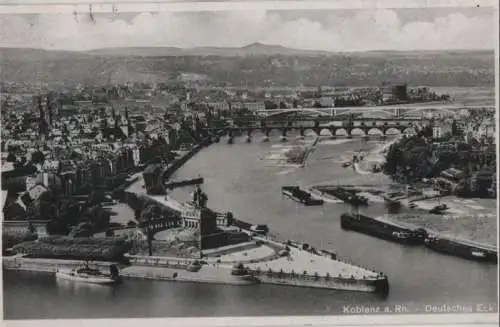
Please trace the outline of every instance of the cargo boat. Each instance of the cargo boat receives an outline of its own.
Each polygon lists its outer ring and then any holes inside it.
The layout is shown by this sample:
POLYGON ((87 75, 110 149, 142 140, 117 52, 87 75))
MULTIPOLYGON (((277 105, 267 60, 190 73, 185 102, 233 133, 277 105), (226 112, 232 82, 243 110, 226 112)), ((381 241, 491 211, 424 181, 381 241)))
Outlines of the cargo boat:
POLYGON ((470 260, 482 262, 497 263, 498 261, 498 251, 496 247, 467 240, 461 240, 439 235, 428 235, 425 241, 425 246, 430 249, 440 253, 447 254, 470 260))
POLYGON ((312 197, 312 194, 299 188, 298 186, 283 186, 282 189, 282 193, 295 201, 305 205, 308 206, 317 205, 321 205, 325 202, 321 199, 317 199, 312 197))
POLYGON ((341 229, 356 231, 391 241, 404 244, 415 245, 423 245, 427 236, 427 231, 422 228, 414 228, 402 225, 388 220, 381 217, 374 218, 358 214, 357 215, 345 213, 341 215, 341 229))
POLYGON ((366 197, 357 195, 354 191, 349 191, 340 187, 334 187, 336 188, 331 188, 323 190, 322 191, 335 197, 345 202, 355 206, 361 206, 359 205, 367 206, 368 204, 368 200, 366 197))

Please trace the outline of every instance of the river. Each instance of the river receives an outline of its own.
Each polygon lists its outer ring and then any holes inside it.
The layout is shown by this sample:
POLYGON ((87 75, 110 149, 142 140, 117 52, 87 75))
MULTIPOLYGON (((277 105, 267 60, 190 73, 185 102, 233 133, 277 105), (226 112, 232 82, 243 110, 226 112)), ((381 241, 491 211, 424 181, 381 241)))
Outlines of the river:
MULTIPOLYGON (((330 203, 317 207, 303 207, 281 196, 280 189, 283 185, 309 185, 323 183, 382 186, 392 184, 385 175, 359 174, 351 168, 341 168, 341 162, 360 149, 368 152, 380 146, 380 142, 348 141, 322 141, 310 156, 304 168, 277 167, 262 159, 266 154, 283 146, 275 134, 269 143, 260 143, 257 136, 251 144, 244 143, 243 138, 237 138, 232 146, 222 141, 203 150, 189 161, 175 174, 174 178, 203 176, 205 180, 203 187, 208 196, 208 206, 223 211, 232 211, 236 217, 251 222, 268 224, 273 234, 280 238, 305 241, 317 247, 335 251, 341 258, 386 274, 390 283, 389 297, 382 299, 373 294, 264 285, 238 287, 216 285, 127 280, 124 284, 111 288, 57 283, 53 277, 45 274, 4 272, 4 315, 6 319, 39 318, 101 318, 202 316, 324 315, 341 313, 345 304, 369 304, 383 307, 404 304, 414 312, 425 312, 426 305, 474 305, 478 303, 493 304, 497 307, 497 266, 478 263, 436 253, 422 247, 406 247, 361 234, 340 230, 340 213, 351 210, 343 203, 330 203)), ((421 223, 434 225, 439 229, 462 235, 472 235, 485 242, 496 242, 496 218, 484 218, 479 228, 472 218, 448 219, 435 217, 425 217, 421 223)), ((368 214, 375 215, 386 213, 383 204, 373 204, 363 211, 368 214)), ((176 190, 173 196, 181 200, 187 199, 191 190, 176 190)), ((496 212, 494 202, 482 201, 484 211, 496 212)))

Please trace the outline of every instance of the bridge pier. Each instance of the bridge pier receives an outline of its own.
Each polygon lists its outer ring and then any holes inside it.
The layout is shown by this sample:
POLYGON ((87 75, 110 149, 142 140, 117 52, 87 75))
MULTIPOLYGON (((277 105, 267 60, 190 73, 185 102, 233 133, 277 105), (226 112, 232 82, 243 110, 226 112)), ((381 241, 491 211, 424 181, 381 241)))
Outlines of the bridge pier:
POLYGON ((287 128, 284 128, 282 131, 282 135, 280 141, 282 142, 286 142, 287 140, 287 128))
POLYGON ((300 127, 300 128, 299 132, 301 137, 304 137, 305 135, 305 128, 304 127, 300 127))
POLYGON ((228 137, 227 144, 233 144, 234 140, 234 133, 232 129, 231 128, 228 132, 228 137))
POLYGON ((262 139, 262 142, 269 142, 270 130, 269 128, 264 128, 263 131, 265 135, 262 139))
POLYGON ((252 139, 252 130, 249 129, 247 132, 246 141, 246 143, 251 143, 252 139))

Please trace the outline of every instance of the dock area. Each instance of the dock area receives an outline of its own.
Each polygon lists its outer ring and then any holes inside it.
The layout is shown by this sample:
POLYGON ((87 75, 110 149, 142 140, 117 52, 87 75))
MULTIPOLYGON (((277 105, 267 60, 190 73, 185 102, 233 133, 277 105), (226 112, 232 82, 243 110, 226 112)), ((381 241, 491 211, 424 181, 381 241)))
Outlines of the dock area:
MULTIPOLYGON (((387 295, 389 287, 387 277, 383 274, 338 260, 334 257, 321 254, 321 251, 313 251, 299 247, 288 246, 286 242, 279 241, 258 234, 262 229, 267 231, 267 225, 257 231, 250 223, 233 218, 233 227, 248 234, 250 241, 201 251, 195 256, 182 257, 166 252, 159 256, 136 255, 124 254, 129 263, 121 267, 121 275, 125 278, 136 278, 171 281, 240 285, 262 283, 295 286, 382 293, 387 295), (234 271, 240 265, 244 265, 244 274, 237 275, 234 271), (194 272, 191 266, 197 261, 202 266, 194 272)), ((163 206, 179 212, 184 211, 184 206, 169 195, 153 195, 146 192, 144 176, 138 172, 130 179, 131 183, 124 191, 158 203, 163 206)), ((50 259, 24 259, 13 262, 6 268, 17 269, 35 270, 39 269, 53 271, 55 266, 50 259)), ((166 167, 164 175, 165 180, 187 160, 203 147, 202 143, 166 167)), ((171 243, 164 241, 165 246, 171 243)))
POLYGON ((235 247, 223 254, 214 257, 207 253, 200 259, 189 258, 130 256, 132 265, 123 269, 122 273, 123 277, 174 281, 242 285, 247 285, 257 282, 265 284, 271 284, 292 286, 381 293, 385 295, 388 291, 388 281, 386 276, 381 273, 373 271, 320 254, 315 254, 310 251, 292 247, 288 247, 283 243, 263 237, 255 237, 254 241, 261 241, 245 247, 235 247), (231 274, 232 268, 238 264, 243 264, 249 275, 253 276, 256 280, 243 280, 231 274), (203 261, 203 266, 198 272, 187 271, 188 264, 198 260, 203 261))
POLYGON ((276 272, 281 271, 288 273, 304 274, 314 276, 314 275, 323 276, 329 275, 333 277, 363 279, 377 278, 379 273, 372 271, 347 263, 320 255, 315 255, 309 252, 295 248, 290 247, 288 256, 284 256, 271 260, 247 264, 250 269, 258 269, 265 271, 271 270, 276 272))
POLYGON ((198 272, 191 272, 184 269, 178 269, 162 267, 142 266, 131 266, 121 270, 121 276, 125 278, 135 278, 157 280, 182 282, 203 283, 217 284, 238 285, 250 285, 256 283, 254 282, 243 280, 235 276, 231 275, 231 268, 220 266, 203 266, 198 272))

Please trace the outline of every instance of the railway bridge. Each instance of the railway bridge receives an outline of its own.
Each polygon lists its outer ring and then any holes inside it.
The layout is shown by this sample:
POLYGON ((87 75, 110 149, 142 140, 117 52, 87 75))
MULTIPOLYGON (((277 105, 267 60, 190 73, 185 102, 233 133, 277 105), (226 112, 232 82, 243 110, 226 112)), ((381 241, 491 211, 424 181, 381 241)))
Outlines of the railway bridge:
POLYGON ((258 110, 256 114, 262 117, 275 117, 297 113, 301 113, 311 115, 316 115, 324 117, 334 117, 351 114, 376 115, 381 117, 392 118, 417 117, 428 113, 444 115, 454 115, 458 113, 462 110, 474 110, 487 109, 494 110, 496 107, 485 105, 475 106, 456 103, 439 103, 427 104, 424 103, 420 104, 409 104, 378 106, 339 107, 321 108, 305 108, 258 110))

